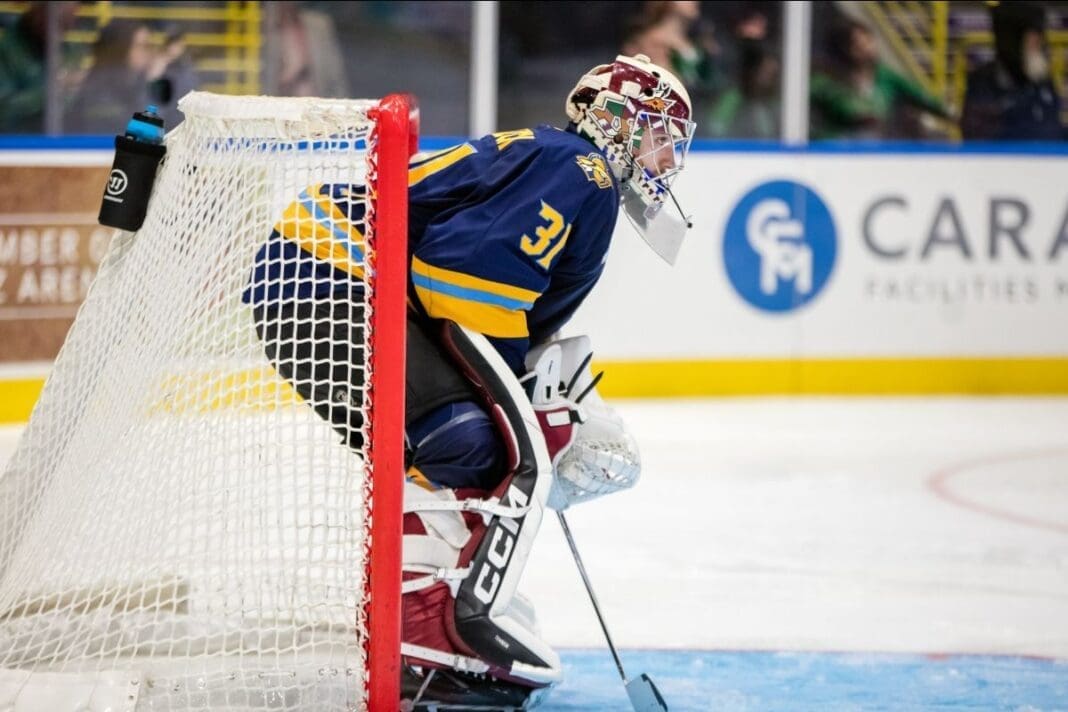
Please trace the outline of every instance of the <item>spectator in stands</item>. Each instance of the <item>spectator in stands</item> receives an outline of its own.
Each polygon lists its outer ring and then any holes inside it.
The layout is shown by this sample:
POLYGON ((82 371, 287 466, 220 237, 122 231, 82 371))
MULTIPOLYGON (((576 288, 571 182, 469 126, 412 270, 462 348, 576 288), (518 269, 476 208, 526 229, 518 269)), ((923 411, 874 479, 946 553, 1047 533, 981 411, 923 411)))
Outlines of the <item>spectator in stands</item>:
POLYGON ((1046 16, 1044 7, 1037 2, 1001 2, 990 9, 995 41, 995 59, 969 74, 961 125, 964 139, 1009 140, 1064 140, 1068 134, 1060 119, 1060 100, 1050 76, 1045 41, 1046 16))
POLYGON ((193 61, 188 52, 184 35, 179 27, 171 26, 165 31, 163 47, 156 53, 147 70, 149 101, 157 106, 168 131, 178 125, 182 119, 182 114, 177 108, 177 101, 197 87, 198 80, 193 61))
POLYGON ((875 36, 867 26, 851 18, 839 18, 829 32, 824 68, 813 75, 810 88, 812 138, 878 139, 900 135, 899 124, 895 123, 900 111, 906 107, 911 106, 944 118, 950 118, 950 113, 942 102, 880 61, 875 36))
POLYGON ((745 64, 753 60, 754 42, 767 52, 770 26, 768 14, 770 2, 752 1, 735 4, 724 13, 726 23, 730 29, 730 37, 723 45, 719 59, 725 77, 731 77, 737 82, 746 69, 745 64))
POLYGON ((46 39, 48 6, 52 5, 52 12, 59 13, 59 25, 61 30, 69 29, 73 24, 79 2, 34 2, 13 26, 6 28, 0 40, 0 133, 39 133, 43 131, 47 76, 46 59, 46 39))
POLYGON ((147 25, 131 21, 114 20, 102 29, 92 52, 93 62, 64 121, 64 128, 73 133, 110 134, 121 132, 132 113, 142 109, 150 100, 149 88, 150 72, 158 57, 147 25))
POLYGON ((335 25, 328 13, 308 8, 302 8, 299 2, 278 2, 275 15, 277 22, 271 30, 272 37, 278 44, 279 50, 275 55, 277 84, 274 91, 279 95, 292 96, 349 97, 349 87, 335 25))
POLYGON ((723 84, 722 71, 718 61, 720 49, 714 38, 712 25, 701 21, 700 2, 688 0, 656 0, 643 3, 642 12, 634 22, 623 44, 623 53, 629 55, 644 54, 655 64, 673 70, 698 104, 702 95, 709 95, 720 90, 723 84))
POLYGON ((779 89, 780 63, 777 57, 769 51, 759 39, 743 39, 739 44, 739 76, 737 85, 727 90, 719 99, 711 115, 711 134, 717 137, 760 139, 772 139, 778 137, 780 132, 780 94, 779 89))

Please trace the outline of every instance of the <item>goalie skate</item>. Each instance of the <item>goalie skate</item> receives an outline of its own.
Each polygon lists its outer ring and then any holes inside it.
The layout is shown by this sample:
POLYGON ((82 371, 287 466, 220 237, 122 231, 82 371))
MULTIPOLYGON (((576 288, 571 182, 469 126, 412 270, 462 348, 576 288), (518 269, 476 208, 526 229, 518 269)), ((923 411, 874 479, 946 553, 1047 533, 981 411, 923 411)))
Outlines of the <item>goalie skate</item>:
POLYGON ((509 712, 536 709, 548 694, 549 688, 534 688, 500 679, 488 674, 478 674, 409 665, 405 665, 402 670, 401 681, 401 710, 405 712, 424 711, 428 712, 470 710, 509 712))

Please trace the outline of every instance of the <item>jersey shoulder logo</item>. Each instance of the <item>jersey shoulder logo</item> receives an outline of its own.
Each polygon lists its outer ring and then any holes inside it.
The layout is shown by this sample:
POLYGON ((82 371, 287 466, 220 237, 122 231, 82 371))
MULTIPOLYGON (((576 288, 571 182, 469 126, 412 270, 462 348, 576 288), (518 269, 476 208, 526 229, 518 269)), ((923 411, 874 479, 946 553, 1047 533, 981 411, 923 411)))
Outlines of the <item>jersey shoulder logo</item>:
POLYGON ((612 187, 612 181, 605 160, 601 155, 595 152, 592 152, 585 156, 576 156, 576 161, 578 165, 584 173, 589 181, 593 182, 601 189, 607 189, 612 187))

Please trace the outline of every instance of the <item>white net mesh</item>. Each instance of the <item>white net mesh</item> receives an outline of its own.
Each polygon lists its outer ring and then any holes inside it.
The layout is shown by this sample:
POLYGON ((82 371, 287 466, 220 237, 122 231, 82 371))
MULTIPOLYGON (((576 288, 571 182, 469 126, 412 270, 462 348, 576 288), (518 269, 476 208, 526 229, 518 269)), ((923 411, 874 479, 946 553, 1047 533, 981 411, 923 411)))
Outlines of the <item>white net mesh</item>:
MULTIPOLYGON (((342 443, 342 436, 304 401, 270 361, 242 297, 259 251, 293 199, 312 183, 364 184, 375 139, 367 113, 373 102, 223 97, 194 93, 182 101, 187 120, 166 140, 168 149, 145 224, 135 236, 118 232, 0 485, 0 707, 19 709, 103 709, 115 699, 114 709, 332 710, 362 706, 367 635, 364 614, 367 484, 361 452, 342 443)), ((334 251, 343 240, 333 215, 320 215, 316 247, 334 251)), ((340 385, 365 383, 358 362, 329 364, 340 385)), ((358 279, 340 296, 370 314, 358 279)), ((349 225, 366 234, 370 207, 349 225)), ((360 267, 362 253, 342 244, 360 267)))

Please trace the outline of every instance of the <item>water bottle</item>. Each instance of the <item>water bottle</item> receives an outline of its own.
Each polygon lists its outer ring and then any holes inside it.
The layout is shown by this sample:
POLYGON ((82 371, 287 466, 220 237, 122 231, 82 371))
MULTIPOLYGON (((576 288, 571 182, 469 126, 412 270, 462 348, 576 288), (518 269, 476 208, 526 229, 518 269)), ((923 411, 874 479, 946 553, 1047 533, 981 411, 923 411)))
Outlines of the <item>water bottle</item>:
POLYGON ((144 222, 149 200, 159 164, 166 152, 164 141, 164 120, 158 115, 156 106, 149 105, 144 111, 135 113, 127 124, 124 134, 115 136, 115 159, 106 185, 98 220, 101 224, 129 231, 137 231, 144 222))

